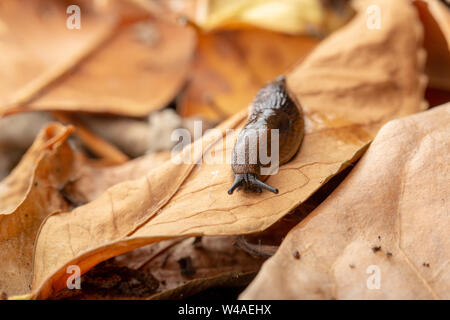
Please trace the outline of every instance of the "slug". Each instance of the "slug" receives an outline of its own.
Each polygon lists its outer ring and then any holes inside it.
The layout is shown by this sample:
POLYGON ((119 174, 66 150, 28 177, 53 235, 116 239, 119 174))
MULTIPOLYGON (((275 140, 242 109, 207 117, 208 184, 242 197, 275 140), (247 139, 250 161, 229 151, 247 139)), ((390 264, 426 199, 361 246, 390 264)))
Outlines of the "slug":
POLYGON ((278 193, 278 189, 270 186, 261 181, 261 168, 268 167, 268 164, 263 165, 260 160, 260 151, 262 146, 266 150, 270 151, 271 136, 271 130, 278 129, 279 139, 278 161, 279 165, 289 162, 294 156, 300 148, 304 135, 304 122, 302 109, 300 103, 288 91, 285 77, 281 76, 274 81, 261 88, 255 97, 252 103, 250 113, 246 124, 238 136, 233 150, 231 167, 236 178, 227 193, 231 195, 236 188, 242 187, 246 190, 255 191, 261 193, 263 188, 276 194, 278 193), (251 154, 257 155, 256 161, 248 161, 252 158, 251 154), (266 132, 265 136, 260 133, 266 132), (257 138, 252 140, 252 136, 257 138))

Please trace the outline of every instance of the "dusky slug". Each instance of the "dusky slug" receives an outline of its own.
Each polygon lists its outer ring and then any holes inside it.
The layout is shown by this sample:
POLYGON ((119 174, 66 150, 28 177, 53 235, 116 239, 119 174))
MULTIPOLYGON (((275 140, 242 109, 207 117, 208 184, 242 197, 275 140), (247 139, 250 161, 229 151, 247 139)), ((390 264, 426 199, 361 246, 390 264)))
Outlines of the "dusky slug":
POLYGON ((241 187, 247 190, 254 191, 261 193, 263 188, 277 194, 279 190, 262 182, 261 168, 270 166, 270 163, 262 164, 260 154, 261 147, 269 152, 266 153, 271 158, 271 130, 278 129, 279 139, 278 148, 278 164, 281 165, 290 161, 300 148, 304 135, 304 122, 302 109, 300 104, 293 95, 288 92, 285 76, 281 76, 274 81, 261 88, 253 100, 247 123, 238 136, 233 150, 231 166, 235 176, 235 180, 227 193, 231 195, 236 188, 241 187), (248 161, 255 156, 250 156, 251 154, 256 155, 256 161, 248 161))

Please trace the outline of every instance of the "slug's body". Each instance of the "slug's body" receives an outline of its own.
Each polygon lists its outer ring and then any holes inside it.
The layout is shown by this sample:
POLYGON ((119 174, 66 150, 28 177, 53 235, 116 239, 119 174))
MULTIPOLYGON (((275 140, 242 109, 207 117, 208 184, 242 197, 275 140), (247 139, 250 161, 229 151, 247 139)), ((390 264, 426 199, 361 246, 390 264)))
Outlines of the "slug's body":
POLYGON ((279 77, 274 81, 263 87, 258 93, 252 103, 252 108, 247 123, 239 135, 233 150, 232 161, 232 169, 235 176, 235 181, 227 193, 232 194, 235 189, 239 187, 253 191, 261 192, 263 188, 278 194, 278 190, 266 184, 261 181, 261 167, 270 167, 270 163, 262 166, 260 158, 261 143, 264 150, 268 150, 270 158, 271 142, 271 130, 278 129, 279 136, 278 151, 279 156, 278 163, 281 165, 291 160, 298 150, 302 142, 304 134, 304 124, 303 115, 300 104, 289 93, 286 86, 286 82, 284 77, 279 77), (257 161, 251 161, 252 155, 257 155, 257 161), (254 139, 256 131, 256 140, 254 139))

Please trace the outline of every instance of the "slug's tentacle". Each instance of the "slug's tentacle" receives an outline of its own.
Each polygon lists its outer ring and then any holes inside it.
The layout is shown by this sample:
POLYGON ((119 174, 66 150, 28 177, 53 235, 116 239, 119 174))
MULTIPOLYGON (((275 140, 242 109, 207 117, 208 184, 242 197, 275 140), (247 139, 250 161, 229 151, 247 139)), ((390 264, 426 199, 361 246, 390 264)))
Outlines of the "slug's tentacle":
POLYGON ((228 195, 229 194, 231 195, 235 189, 239 187, 244 181, 244 174, 236 174, 235 177, 235 179, 232 185, 228 191, 228 195))
POLYGON ((249 174, 249 180, 248 184, 252 186, 252 187, 256 187, 256 189, 258 192, 262 192, 261 188, 265 189, 272 192, 276 194, 278 194, 278 189, 272 187, 259 180, 254 174, 249 174))
POLYGON ((264 183, 257 178, 255 174, 237 174, 236 173, 234 182, 228 191, 228 194, 232 194, 234 190, 240 186, 244 186, 248 189, 254 190, 259 193, 261 193, 263 188, 264 189, 265 189, 272 192, 276 194, 278 193, 278 189, 272 187, 264 183))

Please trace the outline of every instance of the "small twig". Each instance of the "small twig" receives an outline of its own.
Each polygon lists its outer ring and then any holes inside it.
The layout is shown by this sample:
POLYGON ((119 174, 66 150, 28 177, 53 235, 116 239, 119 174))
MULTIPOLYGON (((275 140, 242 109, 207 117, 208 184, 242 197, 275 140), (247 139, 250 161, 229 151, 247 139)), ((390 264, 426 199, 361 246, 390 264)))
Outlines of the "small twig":
POLYGON ((273 256, 276 252, 278 248, 278 246, 263 245, 259 244, 257 245, 249 243, 243 236, 238 236, 235 245, 239 248, 253 256, 267 258, 273 256))
MULTIPOLYGON (((146 266, 153 260, 159 256, 166 252, 173 247, 177 245, 188 238, 184 237, 183 237, 172 241, 173 242, 169 244, 165 247, 161 249, 155 253, 150 257, 143 263, 141 265, 137 270, 142 270, 146 266)), ((165 265, 170 254, 169 253, 163 261, 163 265, 165 265)))
POLYGON ((52 114, 57 120, 66 123, 72 124, 76 129, 75 133, 80 139, 93 153, 102 158, 114 164, 121 164, 127 162, 130 158, 126 155, 116 147, 110 143, 94 134, 88 129, 68 114, 64 112, 57 111, 53 111, 52 114))

